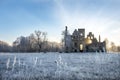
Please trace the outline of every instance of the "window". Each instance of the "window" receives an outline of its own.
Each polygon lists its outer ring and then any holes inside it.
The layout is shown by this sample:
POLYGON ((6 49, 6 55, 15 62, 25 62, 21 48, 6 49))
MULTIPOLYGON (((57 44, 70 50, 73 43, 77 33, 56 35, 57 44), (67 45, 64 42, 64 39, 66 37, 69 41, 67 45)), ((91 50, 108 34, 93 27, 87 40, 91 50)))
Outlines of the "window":
POLYGON ((80 36, 83 36, 83 33, 80 33, 80 36))
POLYGON ((83 50, 83 44, 80 44, 80 50, 83 50))
POLYGON ((90 39, 90 37, 87 38, 90 39))
POLYGON ((93 39, 92 35, 91 38, 92 39, 93 39))
POLYGON ((74 46, 77 47, 77 43, 74 43, 74 46))

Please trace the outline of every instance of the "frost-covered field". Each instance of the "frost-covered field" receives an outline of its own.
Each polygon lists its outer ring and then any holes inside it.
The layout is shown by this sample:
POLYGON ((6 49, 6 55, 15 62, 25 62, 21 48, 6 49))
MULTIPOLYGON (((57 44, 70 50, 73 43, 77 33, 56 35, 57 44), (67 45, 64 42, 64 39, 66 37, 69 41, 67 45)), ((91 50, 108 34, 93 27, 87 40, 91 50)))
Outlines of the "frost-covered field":
POLYGON ((77 53, 38 53, 16 53, 0 53, 0 80, 111 80, 115 79, 116 80, 120 80, 120 54, 114 53, 115 54, 109 53, 110 54, 104 53, 81 53, 83 54, 77 53))

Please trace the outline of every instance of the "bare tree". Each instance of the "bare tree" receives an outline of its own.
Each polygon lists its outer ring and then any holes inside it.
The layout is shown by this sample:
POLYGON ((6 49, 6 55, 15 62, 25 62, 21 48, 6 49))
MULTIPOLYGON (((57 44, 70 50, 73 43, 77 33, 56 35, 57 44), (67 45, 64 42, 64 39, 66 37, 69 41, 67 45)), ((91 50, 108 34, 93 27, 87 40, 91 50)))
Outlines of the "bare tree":
POLYGON ((106 43, 106 48, 108 52, 110 50, 109 41, 107 38, 104 40, 106 43))
POLYGON ((36 39, 36 41, 39 53, 41 50, 42 44, 41 35, 42 37, 42 32, 38 30, 39 31, 35 31, 36 39))
POLYGON ((35 31, 36 39, 36 41, 39 53, 42 49, 44 45, 44 47, 45 47, 47 40, 47 33, 46 32, 42 32, 38 30, 39 31, 35 31))
POLYGON ((120 46, 117 47, 118 52, 120 52, 120 46))
POLYGON ((43 51, 46 52, 47 50, 47 33, 45 32, 42 33, 43 37, 43 51))
POLYGON ((33 32, 31 35, 26 37, 22 36, 17 38, 13 43, 13 50, 19 52, 19 51, 22 52, 32 52, 39 51, 39 52, 43 50, 47 47, 47 33, 46 32, 42 32, 38 30, 39 31, 35 31, 34 35, 33 32))
POLYGON ((113 42, 111 42, 111 49, 109 49, 113 52, 116 52, 116 48, 117 50, 115 43, 113 42))
POLYGON ((31 36, 28 37, 29 42, 28 43, 29 50, 27 50, 31 52, 35 51, 35 37, 33 33, 29 35, 31 36))

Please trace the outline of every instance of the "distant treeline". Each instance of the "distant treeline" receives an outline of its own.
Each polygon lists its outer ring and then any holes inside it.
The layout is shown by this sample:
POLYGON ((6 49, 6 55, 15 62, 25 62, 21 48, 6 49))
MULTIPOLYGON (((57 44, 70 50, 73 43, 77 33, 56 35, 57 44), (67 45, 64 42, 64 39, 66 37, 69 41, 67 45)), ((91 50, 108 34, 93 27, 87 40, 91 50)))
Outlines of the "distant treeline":
MULTIPOLYGON (((64 47, 64 40, 65 42, 64 38, 64 34, 65 35, 64 31, 62 32, 63 38, 61 39, 61 43, 54 42, 50 42, 47 38, 47 34, 48 33, 44 32, 38 30, 26 37, 22 36, 18 37, 13 43, 11 47, 8 43, 7 43, 3 41, 0 41, 0 52, 57 52, 61 51, 59 52, 63 51, 64 47)), ((120 52, 120 46, 116 46, 114 42, 109 42, 109 40, 107 39, 105 39, 106 43, 106 47, 108 52, 120 52)))
POLYGON ((54 42, 52 42, 48 41, 47 37, 47 33, 46 32, 42 32, 38 30, 39 31, 36 31, 28 36, 27 37, 21 36, 19 37, 14 41, 12 46, 11 46, 7 43, 3 41, 0 41, 0 52, 56 52, 60 51, 61 47, 60 48, 60 43, 54 42))
POLYGON ((107 52, 120 52, 120 46, 116 46, 114 42, 110 42, 107 38, 105 40, 106 44, 107 52))

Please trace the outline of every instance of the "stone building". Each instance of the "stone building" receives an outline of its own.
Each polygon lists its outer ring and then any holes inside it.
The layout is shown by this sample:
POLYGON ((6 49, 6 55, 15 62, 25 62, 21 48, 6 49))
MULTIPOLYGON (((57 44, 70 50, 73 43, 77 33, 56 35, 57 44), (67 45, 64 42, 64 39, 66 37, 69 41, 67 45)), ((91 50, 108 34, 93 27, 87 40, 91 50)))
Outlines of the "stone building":
POLYGON ((79 30, 75 29, 74 32, 73 31, 72 35, 68 34, 67 26, 66 25, 65 34, 65 44, 64 45, 65 49, 64 47, 65 50, 63 51, 68 52, 106 52, 106 45, 105 41, 101 42, 100 34, 99 36, 99 40, 97 40, 92 32, 88 32, 90 33, 86 36, 88 37, 85 37, 85 29, 77 29, 79 30))

